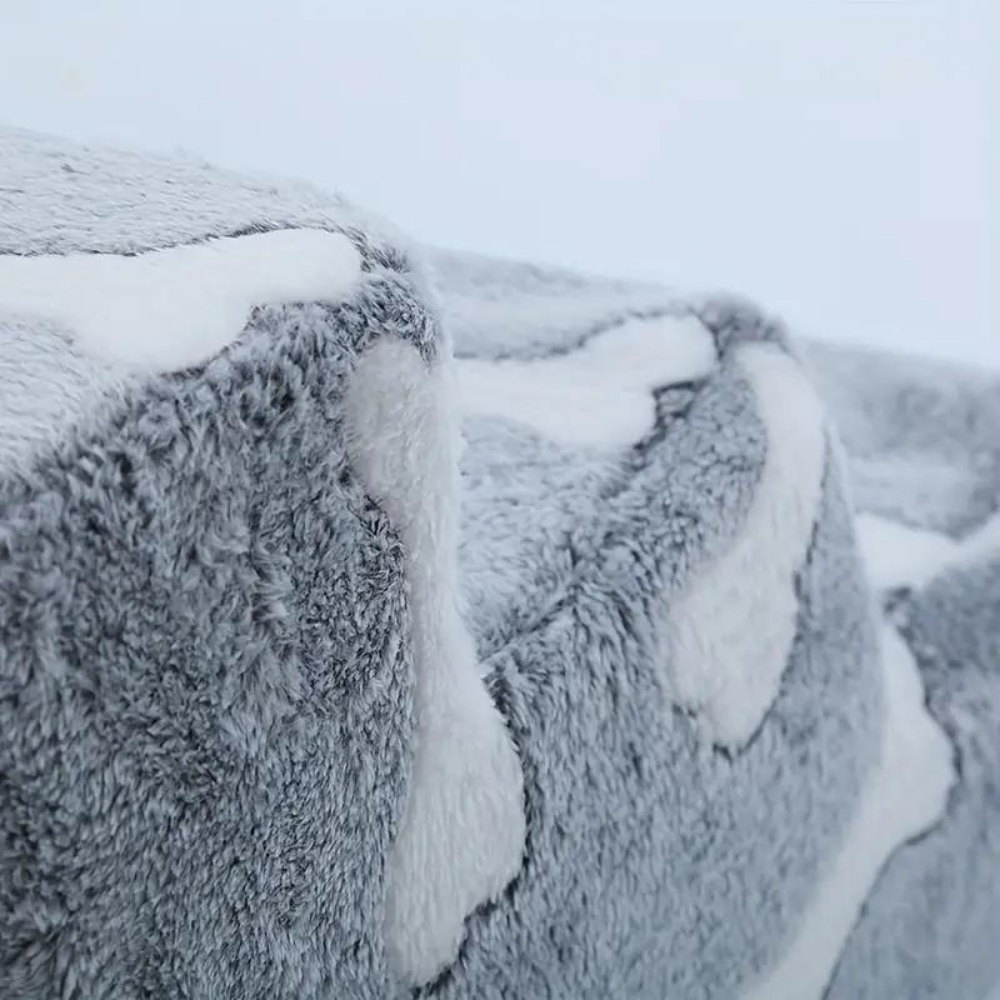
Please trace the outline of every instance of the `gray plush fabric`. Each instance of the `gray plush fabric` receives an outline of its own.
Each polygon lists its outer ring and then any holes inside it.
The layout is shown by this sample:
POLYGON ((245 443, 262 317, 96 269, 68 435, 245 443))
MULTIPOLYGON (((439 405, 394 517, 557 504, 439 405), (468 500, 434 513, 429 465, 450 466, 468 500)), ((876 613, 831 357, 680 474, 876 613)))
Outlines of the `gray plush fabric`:
POLYGON ((551 590, 524 609, 502 645, 488 654, 494 692, 511 721, 526 770, 530 844, 525 869, 504 902, 471 930, 469 947, 441 995, 487 997, 580 996, 721 997, 737 995, 740 986, 774 962, 807 903, 810 888, 841 836, 864 771, 872 761, 879 696, 863 589, 845 584, 853 575, 849 521, 833 470, 828 473, 821 524, 800 580, 802 607, 797 641, 778 697, 757 737, 737 756, 706 751, 691 722, 680 711, 664 714, 654 622, 662 595, 676 591, 698 557, 696 538, 726 523, 702 499, 716 489, 745 493, 755 466, 718 432, 719 407, 737 406, 725 419, 746 420, 747 395, 722 378, 699 397, 684 422, 642 456, 647 463, 594 518, 570 526, 561 542, 535 544, 544 562, 537 572, 551 590), (637 511, 663 509, 665 517, 640 522, 637 511))
POLYGON ((5 426, 38 427, 38 399, 66 400, 65 385, 77 386, 55 446, 33 435, 0 484, 0 996, 7 998, 317 998, 390 994, 381 930, 385 858, 407 786, 411 696, 403 554, 391 525, 354 478, 343 444, 343 382, 350 365, 372 338, 389 331, 432 353, 437 332, 401 252, 386 250, 333 203, 282 208, 267 188, 241 187, 200 166, 149 161, 14 132, 0 139, 3 251, 125 251, 298 218, 351 235, 363 252, 364 277, 347 303, 260 307, 238 343, 198 371, 106 378, 100 407, 83 405, 103 365, 84 360, 44 326, 32 332, 32 367, 17 362, 28 354, 24 317, 0 314, 5 426))
MULTIPOLYGON (((87 147, 18 131, 0 131, 0 255, 134 254, 230 235, 307 227, 345 234, 361 255, 362 277, 341 302, 259 303, 238 340, 199 367, 151 374, 125 371, 87 355, 66 329, 0 308, 0 749, 0 996, 28 1000, 319 1000, 323 998, 730 998, 751 995, 789 955, 850 832, 881 754, 887 707, 879 637, 883 605, 919 663, 930 711, 948 735, 959 774, 942 817, 930 817, 912 843, 896 845, 843 941, 817 996, 980 1000, 1000 978, 1000 787, 1000 558, 945 569, 928 585, 874 596, 855 531, 859 509, 962 539, 996 510, 1000 470, 1000 380, 817 345, 792 346, 781 326, 746 304, 434 250, 413 250, 385 224, 299 183, 259 183, 194 163, 87 147), (487 687, 520 755, 527 833, 522 867, 504 891, 468 914, 462 945, 445 971, 417 990, 388 961, 383 929, 388 862, 412 787, 416 731, 413 590, 421 573, 382 506, 365 491, 345 440, 345 390, 360 357, 381 337, 398 337, 436 363, 452 343, 459 359, 535 363, 567 356, 630 319, 668 325, 685 317, 712 343, 712 370, 652 387, 653 419, 637 440, 610 448, 555 441, 515 413, 466 417, 458 564, 462 605, 487 687), (741 545, 767 484, 772 441, 742 351, 802 357, 841 431, 823 427, 820 492, 807 542, 793 569, 794 635, 765 712, 746 740, 719 742, 674 689, 671 641, 687 596, 741 545)), ((724 586, 719 612, 752 599, 767 568, 753 563, 724 586)), ((743 635, 726 635, 739 670, 743 635)), ((795 494, 795 476, 773 488, 795 494)))
POLYGON ((829 994, 830 1000, 903 996, 916 998, 985 997, 1000 980, 1000 771, 1000 551, 942 574, 924 589, 903 596, 891 613, 919 659, 931 709, 954 742, 961 781, 953 791, 946 818, 925 837, 901 849, 889 865, 849 941, 829 994))
POLYGON ((970 533, 1000 508, 1000 372, 829 344, 809 343, 802 348, 806 362, 835 419, 849 456, 853 493, 858 507, 914 526, 932 528, 957 537, 970 533))
MULTIPOLYGON (((884 870, 842 955, 826 998, 981 998, 1000 978, 1000 706, 997 701, 1000 665, 1000 537, 973 568, 944 569, 927 585, 881 596, 891 617, 914 651, 924 680, 929 709, 952 739, 959 777, 943 822, 898 850, 884 870)), ((853 509, 961 540, 1000 514, 1000 374, 830 344, 803 343, 796 346, 836 423, 850 473, 849 493, 853 509)), ((432 249, 427 252, 459 356, 544 357, 546 340, 558 352, 634 316, 674 314, 687 308, 703 316, 720 339, 733 330, 767 337, 767 322, 747 307, 707 298, 680 302, 670 293, 562 272, 432 249)), ((739 994, 740 975, 727 978, 737 961, 720 951, 764 916, 758 908, 739 920, 740 904, 702 893, 703 871, 734 873, 737 868, 708 857, 696 846, 697 814, 684 813, 684 821, 661 821, 650 830, 677 829, 681 842, 694 841, 687 856, 673 842, 657 871, 673 871, 671 892, 662 914, 614 942, 618 954, 629 954, 628 972, 609 954, 603 996, 731 997, 739 994)), ((588 492, 582 476, 570 482, 556 456, 544 454, 516 459, 521 478, 549 482, 528 505, 534 516, 515 510, 507 530, 528 533, 534 520, 544 525, 544 502, 558 509, 573 488, 573 511, 563 521, 579 517, 576 496, 588 492)), ((850 572, 842 569, 816 576, 841 603, 840 621, 860 621, 865 612, 849 603, 850 572)), ((481 445, 473 435, 469 502, 486 506, 497 491, 479 488, 478 454, 510 454, 510 444, 481 445)), ((676 749, 666 755, 665 770, 691 794, 712 787, 704 775, 683 775, 683 757, 676 749)), ((532 989, 498 988, 496 995, 590 995, 580 983, 554 990, 541 972, 532 989)), ((561 927, 567 952, 591 910, 579 904, 561 927)), ((788 815, 776 834, 759 815, 745 825, 780 844, 798 818, 788 815)), ((838 616, 833 599, 826 610, 805 604, 804 620, 828 629, 838 616)), ((768 809, 787 808, 773 780, 753 787, 768 809)), ((557 639, 544 655, 523 653, 514 664, 547 662, 564 646, 557 639)), ((675 484, 686 466, 672 457, 662 464, 666 483, 675 484)), ((821 706, 831 697, 814 676, 805 694, 821 706)), ((838 739, 860 740, 863 714, 857 714, 838 739)), ((470 580, 479 581, 474 545, 462 549, 470 580)), ((533 608, 535 589, 509 587, 524 607, 533 608)), ((506 667, 513 691, 522 691, 524 667, 506 667)), ((752 899, 752 880, 740 875, 733 895, 752 899)), ((541 576, 559 595, 566 575, 548 571, 541 576)), ((554 546, 523 542, 533 561, 554 546)), ((470 607, 484 608, 483 587, 471 586, 470 607)), ((632 717, 618 727, 623 734, 643 731, 632 717)), ((612 933, 594 912, 596 938, 612 933)), ((811 730, 810 738, 829 748, 831 739, 811 730)), ((785 676, 783 696, 796 676, 794 667, 785 676)), ((490 995, 485 971, 476 987, 490 995)), ((549 780, 559 788, 566 780, 561 771, 549 780)), ((511 643, 517 648, 536 640, 533 635, 511 643)), ((531 955, 530 933, 518 946, 531 955)), ((755 760, 753 783, 766 770, 755 760)), ((836 519, 829 512, 820 522, 828 528, 836 519)), ((835 698, 848 696, 839 678, 835 698)), ((609 912, 630 908, 619 899, 609 912)), ((594 752, 581 740, 577 753, 594 752)), ((530 726, 532 708, 521 708, 530 726)), ((835 625, 827 638, 842 638, 835 625)), ((761 734, 778 720, 773 713, 761 734)), ((635 703, 647 704, 640 688, 635 703)))
POLYGON ((197 375, 158 379, 124 398, 109 422, 37 462, 29 475, 3 483, 0 576, 2 642, 0 767, 4 849, 0 877, 0 994, 11 998, 173 996, 325 997, 387 987, 379 931, 383 858, 405 787, 409 700, 402 624, 405 607, 398 545, 386 520, 355 485, 339 448, 338 355, 327 338, 331 317, 315 308, 262 312, 244 344, 197 375), (350 879, 334 859, 349 857, 350 879))

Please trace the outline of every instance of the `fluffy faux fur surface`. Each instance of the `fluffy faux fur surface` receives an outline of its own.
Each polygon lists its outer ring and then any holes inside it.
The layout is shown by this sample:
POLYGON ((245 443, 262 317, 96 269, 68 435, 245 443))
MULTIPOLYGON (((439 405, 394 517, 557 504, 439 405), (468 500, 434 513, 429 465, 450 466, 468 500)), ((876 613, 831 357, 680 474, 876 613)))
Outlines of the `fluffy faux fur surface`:
POLYGON ((716 360, 715 342, 706 327, 693 316, 626 320, 575 348, 542 360, 462 358, 457 365, 463 416, 494 417, 529 427, 545 438, 569 446, 601 448, 612 451, 636 445, 657 425, 654 390, 703 379, 714 367, 716 360))
POLYGON ((133 255, 85 253, 54 255, 0 256, 0 310, 46 317, 70 331, 86 354, 124 367, 156 372, 199 366, 238 338, 255 304, 339 299, 359 277, 360 257, 348 239, 340 233, 303 229, 224 237, 133 255))
POLYGON ((1000 979, 1000 726, 1000 379, 791 341, 785 329, 748 304, 409 246, 385 224, 301 184, 248 180, 195 163, 103 150, 14 130, 0 132, 0 997, 16 1000, 536 1000, 778 1000, 981 1000, 1000 979), (99 309, 79 308, 78 267, 104 275, 99 309), (171 308, 128 331, 155 286, 171 308))
POLYGON ((383 506, 399 532, 407 557, 417 713, 411 786, 389 864, 385 928, 389 956, 403 981, 417 986, 434 978, 457 955, 465 917, 483 903, 493 900, 519 870, 524 848, 524 819, 520 765, 508 733, 483 684, 473 641, 458 610, 459 450, 458 414, 450 360, 439 359, 430 371, 412 344, 400 339, 382 338, 365 352, 352 374, 346 402, 346 441, 364 486, 383 506))
MULTIPOLYGON (((813 673, 805 698, 835 704, 848 693, 846 667, 859 655, 842 642, 867 618, 866 599, 852 582, 854 535, 864 545, 862 589, 871 588, 892 618, 887 644, 909 685, 891 696, 912 706, 898 728, 906 771, 918 782, 891 815, 911 814, 915 836, 900 828, 869 861, 860 893, 840 893, 836 918, 817 920, 834 900, 828 887, 849 856, 862 857, 848 827, 819 867, 811 897, 784 943, 751 972, 722 981, 738 950, 721 951, 726 941, 748 941, 768 910, 713 907, 698 873, 711 858, 709 885, 726 886, 737 900, 747 896, 755 872, 780 893, 801 860, 787 821, 775 832, 756 817, 745 822, 742 863, 718 863, 720 812, 702 825, 690 814, 652 826, 660 831, 676 822, 694 852, 648 874, 653 885, 668 871, 673 909, 615 940, 622 953, 644 955, 624 972, 611 957, 603 994, 578 983, 550 994, 728 998, 757 988, 759 994, 833 998, 979 998, 1000 978, 1000 865, 994 830, 1000 826, 998 709, 995 698, 1000 630, 1000 589, 991 568, 1000 556, 1000 375, 829 345, 803 344, 797 348, 843 441, 850 487, 830 459, 807 568, 795 581, 800 608, 794 649, 811 661, 827 641, 840 646, 830 657, 830 689, 813 673), (752 858, 758 836, 775 845, 774 862, 762 866, 752 858), (846 547, 838 559, 816 562, 831 537, 846 547), (833 603, 809 601, 810 589, 833 603), (649 972, 659 959, 663 979, 649 972), (926 698, 929 712, 911 711, 926 698)), ((430 260, 460 356, 544 356, 545 339, 561 351, 631 315, 675 315, 685 307, 672 294, 559 272, 434 250, 430 260)), ((516 488, 531 495, 538 533, 521 519, 504 529, 529 533, 519 560, 536 585, 565 595, 550 571, 532 571, 539 539, 579 538, 567 526, 591 515, 561 499, 569 489, 600 498, 600 476, 613 481, 621 466, 596 465, 570 479, 565 458, 537 444, 497 463, 517 474, 489 477, 476 468, 469 477, 471 502, 482 506, 516 488), (535 494, 535 479, 552 484, 535 494)), ((789 761, 797 752, 781 707, 798 678, 793 654, 777 700, 745 750, 733 758, 769 809, 785 809, 783 790, 802 786, 749 763, 763 740, 789 761)), ((748 338, 781 343, 781 335, 757 312, 723 299, 688 304, 715 334, 721 355, 748 338)), ((861 720, 886 712, 870 679, 854 709, 832 730, 811 729, 801 745, 831 752, 816 781, 827 781, 843 767, 835 751, 862 739, 861 720)), ((747 421, 733 411, 703 450, 665 463, 664 497, 683 496, 683 469, 718 464, 718 446, 747 421)), ((492 592, 505 597, 477 630, 509 640, 529 625, 514 583, 492 592)), ((659 410, 667 426, 693 419, 708 388, 662 395, 659 410)), ((864 791, 889 756, 882 749, 839 814, 862 826, 864 791)), ((678 754, 665 765, 682 803, 703 800, 706 781, 682 776, 678 754)), ((471 539, 463 551, 471 607, 479 610, 487 593, 471 539)), ((511 701, 520 706, 526 684, 512 667, 511 701)), ((692 507, 702 512, 718 491, 704 487, 692 507)), ((641 768, 650 774, 649 739, 640 739, 641 768)), ((674 537, 700 538, 697 517, 674 537)), ((838 822, 810 807, 806 824, 838 822)), ((637 732, 632 718, 609 726, 610 732, 637 732)), ((487 554, 502 571, 514 551, 487 554)), ((640 533, 629 544, 630 551, 652 551, 640 533)), ((566 927, 564 955, 582 938, 566 927)), ((541 973, 531 987, 541 995, 552 986, 541 973)), ((619 900, 609 908, 615 915, 631 908, 619 900)), ((620 504, 629 494, 603 487, 620 504)), ((498 441, 479 450, 512 451, 498 441)), ((782 421, 799 419, 800 410, 789 408, 782 421)), ((529 845, 539 824, 529 815, 529 845)), ((874 638, 887 627, 874 615, 874 638)), ((597 866, 591 884, 605 886, 597 866)), ((472 449, 486 430, 474 428, 472 449)), ((881 836, 872 830, 869 851, 881 836)))
POLYGON ((0 710, 4 851, 0 874, 0 995, 13 998, 236 997, 324 997, 390 989, 381 929, 385 863, 408 781, 411 688, 402 549, 384 514, 367 500, 340 446, 341 390, 351 351, 329 334, 342 326, 327 308, 264 309, 240 345, 196 375, 157 378, 130 392, 112 414, 35 459, 30 472, 5 479, 0 496, 0 710))
MULTIPOLYGON (((55 334, 46 318, 0 312, 0 353, 4 358, 4 412, 15 414, 18 439, 0 481, 0 811, 4 849, 0 866, 0 995, 13 998, 266 997, 386 996, 405 987, 387 961, 384 930, 387 866, 410 784, 413 720, 413 647, 405 552, 395 527, 362 486, 344 435, 346 388, 357 360, 383 335, 401 339, 426 363, 437 355, 437 326, 403 252, 385 245, 330 201, 302 211, 362 261, 347 298, 335 272, 322 287, 343 300, 270 305, 274 281, 263 281, 225 336, 230 346, 198 369, 126 376, 93 357, 72 326, 55 334), (31 394, 69 387, 72 402, 51 429, 31 394)), ((140 230, 151 248, 220 235, 224 182, 200 167, 181 189, 185 169, 67 146, 21 133, 3 134, 4 188, 33 191, 2 214, 6 252, 132 252, 140 230), (129 204, 121 165, 130 166, 143 203, 129 204)), ((230 224, 234 236, 249 220, 236 212, 230 224)))
POLYGON ((795 580, 806 558, 813 532, 822 483, 826 445, 821 405, 797 363, 776 346, 766 343, 743 345, 737 349, 738 364, 754 389, 758 417, 766 434, 765 458, 755 496, 738 539, 698 575, 690 589, 671 603, 666 661, 671 664, 670 684, 680 705, 698 717, 711 741, 736 750, 755 733, 773 703, 795 637, 798 608, 795 580))

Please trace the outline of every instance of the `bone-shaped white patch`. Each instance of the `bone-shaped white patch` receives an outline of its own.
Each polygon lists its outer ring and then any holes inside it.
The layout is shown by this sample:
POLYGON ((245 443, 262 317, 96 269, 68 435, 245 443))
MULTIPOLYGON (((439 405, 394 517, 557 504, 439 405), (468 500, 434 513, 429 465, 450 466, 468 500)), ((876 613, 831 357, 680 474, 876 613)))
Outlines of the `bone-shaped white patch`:
POLYGON ((459 456, 461 444, 449 359, 428 368, 411 344, 385 336, 367 349, 350 378, 346 404, 347 442, 354 466, 369 492, 380 501, 405 546, 414 660, 415 733, 411 785, 387 871, 385 930, 387 954, 398 976, 413 987, 430 981, 457 956, 466 917, 483 902, 496 897, 520 869, 525 833, 520 762, 508 733, 482 681, 473 641, 458 613, 459 456))
POLYGON ((951 743, 925 706, 921 673, 907 644, 890 625, 882 630, 883 722, 880 759, 868 777, 857 808, 841 846, 816 890, 812 903, 796 927, 787 951, 766 977, 746 994, 744 1000, 821 1000, 845 942, 883 865, 900 845, 929 828, 943 813, 955 778, 951 743))
POLYGON ((856 523, 859 543, 873 586, 878 590, 889 590, 899 587, 921 587, 958 556, 960 545, 948 536, 931 530, 917 529, 878 515, 863 513, 858 515, 856 523))
POLYGON ((823 413, 820 401, 795 360, 774 345, 753 343, 738 347, 737 360, 755 392, 757 412, 767 434, 766 457, 754 498, 737 540, 698 573, 688 589, 674 601, 665 630, 671 689, 677 702, 696 714, 708 739, 723 746, 739 747, 754 733, 774 699, 794 641, 798 609, 795 578, 807 555, 821 493, 826 450, 823 413))
POLYGON ((42 317, 65 328, 76 340, 81 353, 133 370, 152 372, 176 370, 203 362, 238 338, 256 304, 339 300, 360 275, 360 256, 345 235, 318 230, 298 229, 222 238, 133 255, 81 253, 30 256, 0 255, 0 310, 42 317))
POLYGON ((932 529, 915 528, 878 515, 862 512, 857 519, 859 544, 873 585, 880 591, 901 587, 921 588, 942 572, 961 567, 968 567, 992 558, 1000 558, 1000 513, 992 517, 958 541, 932 529))
POLYGON ((462 412, 467 416, 497 416, 526 425, 545 437, 564 445, 616 448, 632 446, 653 428, 656 419, 652 389, 704 378, 716 364, 715 339, 695 316, 669 316, 650 319, 632 319, 592 338, 579 348, 561 355, 535 360, 508 359, 495 361, 460 359, 457 364, 462 412))

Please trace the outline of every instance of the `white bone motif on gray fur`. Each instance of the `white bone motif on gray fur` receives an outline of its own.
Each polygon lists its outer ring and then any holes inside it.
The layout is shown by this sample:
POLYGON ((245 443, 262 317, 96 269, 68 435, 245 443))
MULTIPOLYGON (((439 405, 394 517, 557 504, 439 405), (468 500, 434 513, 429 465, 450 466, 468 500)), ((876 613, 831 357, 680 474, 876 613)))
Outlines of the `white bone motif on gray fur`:
POLYGON ((889 590, 899 587, 921 587, 949 569, 972 565, 1000 554, 1000 515, 994 516, 976 529, 958 540, 940 532, 925 528, 915 528, 885 517, 862 512, 857 519, 859 541, 874 585, 878 590, 889 590))
POLYGON ((715 345, 709 332, 696 317, 688 315, 629 320, 593 337, 580 347, 562 354, 534 360, 506 359, 500 360, 462 359, 457 362, 462 409, 465 416, 497 416, 520 423, 563 445, 610 449, 628 447, 640 441, 655 425, 654 388, 701 380, 713 369, 716 360, 715 345))
POLYGON ((794 576, 804 563, 816 517, 825 460, 825 433, 821 404, 795 360, 771 344, 751 344, 740 347, 738 362, 754 390, 758 412, 767 434, 766 459, 753 503, 735 541, 699 573, 671 609, 668 630, 669 683, 678 702, 695 713, 710 741, 736 748, 753 734, 773 701, 794 640, 798 607, 794 576))
POLYGON ((258 304, 339 299, 359 277, 360 261, 357 251, 344 235, 320 230, 298 229, 225 237, 133 255, 86 253, 58 255, 0 255, 0 311, 44 317, 71 332, 83 353, 134 371, 175 371, 204 361, 238 338, 253 307, 258 304))
POLYGON ((525 832, 520 764, 506 728, 481 679, 473 641, 459 615, 457 557, 459 502, 458 460, 461 444, 450 359, 435 364, 430 370, 412 345, 386 336, 376 341, 360 359, 350 381, 346 404, 348 449, 365 486, 383 505, 405 548, 414 644, 416 730, 411 784, 389 866, 385 925, 388 954, 398 975, 413 986, 428 982, 456 958, 465 919, 478 905, 496 897, 520 868, 525 832))
POLYGON ((745 1000, 821 1000, 843 946, 884 863, 905 842, 926 830, 943 815, 949 792, 955 780, 951 743, 924 705, 924 685, 910 649, 890 624, 882 629, 882 647, 884 716, 881 759, 867 781, 859 807, 840 850, 815 892, 814 898, 783 958, 759 985, 746 994, 745 1000))
POLYGON ((1000 795, 1000 376, 831 345, 791 344, 776 322, 749 304, 410 245, 361 211, 306 185, 242 177, 201 164, 0 129, 0 877, 0 996, 321 998, 380 1000, 432 981, 435 1000, 709 997, 778 1000, 984 999, 1000 979, 1000 795), (791 355, 804 356, 815 394, 791 355))

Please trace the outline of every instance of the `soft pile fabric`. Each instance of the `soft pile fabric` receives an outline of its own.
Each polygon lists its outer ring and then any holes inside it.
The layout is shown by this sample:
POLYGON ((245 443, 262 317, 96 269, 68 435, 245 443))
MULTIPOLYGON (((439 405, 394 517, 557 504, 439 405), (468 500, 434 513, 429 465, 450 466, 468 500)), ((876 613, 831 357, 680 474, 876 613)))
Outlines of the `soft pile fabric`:
POLYGON ((300 183, 242 178, 191 160, 159 159, 4 129, 0 134, 0 996, 36 1000, 315 1000, 352 997, 985 1000, 1000 977, 1000 379, 994 375, 793 340, 752 305, 413 246, 382 221, 300 183))

